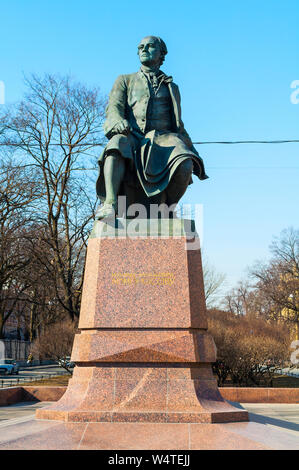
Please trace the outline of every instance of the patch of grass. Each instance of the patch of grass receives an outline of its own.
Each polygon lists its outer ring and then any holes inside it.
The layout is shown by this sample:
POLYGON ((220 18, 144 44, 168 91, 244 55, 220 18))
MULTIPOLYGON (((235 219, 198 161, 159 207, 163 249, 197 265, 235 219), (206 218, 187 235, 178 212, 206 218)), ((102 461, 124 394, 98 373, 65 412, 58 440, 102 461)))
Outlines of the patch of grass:
POLYGON ((35 381, 20 383, 19 382, 18 386, 34 386, 38 385, 43 386, 67 386, 69 381, 72 376, 70 374, 68 375, 63 375, 55 377, 51 377, 44 379, 40 379, 35 381))
MULTIPOLYGON (((299 388, 299 378, 287 376, 287 375, 274 374, 273 379, 273 388, 299 388)), ((220 387, 240 387, 239 385, 233 383, 231 379, 229 378, 228 378, 225 383, 225 384, 220 387)), ((265 381, 258 386, 256 385, 241 385, 241 387, 264 387, 266 388, 270 387, 265 381)))
POLYGON ((287 376, 288 375, 274 375, 273 382, 273 387, 278 388, 298 388, 299 386, 299 378, 287 376))

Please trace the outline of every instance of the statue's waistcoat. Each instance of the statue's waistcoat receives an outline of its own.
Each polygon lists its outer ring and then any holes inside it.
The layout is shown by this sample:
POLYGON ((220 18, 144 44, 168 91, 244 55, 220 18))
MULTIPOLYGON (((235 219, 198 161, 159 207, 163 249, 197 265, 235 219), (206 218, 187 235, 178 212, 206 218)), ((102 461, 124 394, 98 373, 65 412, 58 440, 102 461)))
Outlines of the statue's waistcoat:
MULTIPOLYGON (((101 175, 104 161, 108 151, 118 151, 124 158, 131 159, 142 181, 143 189, 148 196, 155 195, 164 190, 182 159, 192 158, 194 163, 193 172, 201 179, 207 179, 202 160, 194 147, 181 119, 180 95, 178 86, 172 82, 172 78, 163 74, 156 77, 159 81, 160 89, 155 88, 157 94, 153 95, 154 79, 151 86, 149 79, 140 71, 133 74, 119 76, 116 80, 109 96, 109 103, 106 110, 106 120, 104 124, 104 131, 109 141, 99 158, 101 175), (130 132, 128 136, 113 130, 117 126, 126 120, 130 123, 130 132), (153 177, 157 180, 153 183, 153 177)), ((97 184, 97 193, 101 199, 105 198, 105 189, 104 178, 99 176, 97 184)))
MULTIPOLYGON (((107 117, 104 127, 105 133, 108 136, 114 125, 118 123, 121 119, 127 119, 134 130, 145 133, 148 127, 148 109, 151 97, 150 89, 147 79, 141 71, 128 75, 121 75, 116 81, 109 96, 109 104, 106 111, 107 117)), ((166 86, 168 87, 173 118, 173 131, 180 132, 182 125, 181 121, 180 100, 178 88, 173 82, 169 82, 166 86)))

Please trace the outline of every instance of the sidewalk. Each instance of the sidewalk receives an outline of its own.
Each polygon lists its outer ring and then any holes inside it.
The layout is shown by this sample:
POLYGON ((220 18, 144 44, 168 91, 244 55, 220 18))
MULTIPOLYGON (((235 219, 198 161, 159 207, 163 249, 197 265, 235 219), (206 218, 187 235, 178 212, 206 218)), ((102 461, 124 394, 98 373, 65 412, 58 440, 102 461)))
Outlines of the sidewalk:
POLYGON ((35 420, 35 409, 48 405, 50 402, 24 402, 0 408, 0 449, 124 449, 215 449, 241 449, 255 450, 259 449, 288 450, 299 450, 299 404, 234 404, 249 411, 250 423, 207 424, 133 423, 65 423, 57 421, 35 420), (157 441, 157 430, 159 430, 159 438, 157 441), (184 437, 189 435, 189 440, 184 437))
POLYGON ((14 424, 18 422, 22 422, 30 420, 34 418, 35 412, 36 409, 45 406, 45 402, 20 402, 13 405, 5 406, 0 407, 0 428, 14 424))

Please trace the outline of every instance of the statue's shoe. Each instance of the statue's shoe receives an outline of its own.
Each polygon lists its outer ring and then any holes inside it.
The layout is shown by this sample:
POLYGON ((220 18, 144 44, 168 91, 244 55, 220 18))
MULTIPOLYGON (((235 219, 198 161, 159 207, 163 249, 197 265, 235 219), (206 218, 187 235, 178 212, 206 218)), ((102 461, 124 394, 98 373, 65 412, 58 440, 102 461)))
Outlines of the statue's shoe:
POLYGON ((100 219, 115 217, 116 213, 116 204, 106 203, 104 203, 103 206, 100 206, 97 211, 95 215, 95 219, 98 220, 102 220, 100 219))

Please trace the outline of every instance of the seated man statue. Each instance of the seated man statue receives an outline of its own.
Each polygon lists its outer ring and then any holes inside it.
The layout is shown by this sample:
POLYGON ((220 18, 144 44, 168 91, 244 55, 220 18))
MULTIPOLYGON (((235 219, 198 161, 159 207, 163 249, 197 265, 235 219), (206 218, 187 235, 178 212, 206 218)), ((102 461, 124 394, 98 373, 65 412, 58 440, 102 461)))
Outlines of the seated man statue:
POLYGON ((127 199, 127 207, 133 203, 143 204, 147 207, 151 204, 165 204, 174 208, 192 181, 192 172, 202 180, 207 178, 202 160, 194 147, 181 119, 180 96, 179 89, 170 76, 166 76, 160 69, 168 50, 164 41, 158 37, 150 36, 142 39, 137 49, 142 68, 136 73, 119 76, 111 91, 107 108, 104 129, 105 134, 109 140, 99 160, 100 172, 97 182, 97 194, 103 203, 96 212, 96 220, 114 215, 118 210, 117 206, 118 196, 125 195, 127 199))

